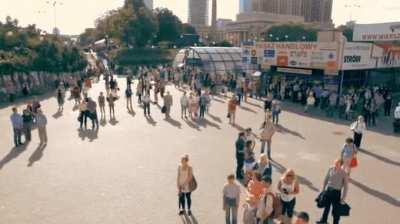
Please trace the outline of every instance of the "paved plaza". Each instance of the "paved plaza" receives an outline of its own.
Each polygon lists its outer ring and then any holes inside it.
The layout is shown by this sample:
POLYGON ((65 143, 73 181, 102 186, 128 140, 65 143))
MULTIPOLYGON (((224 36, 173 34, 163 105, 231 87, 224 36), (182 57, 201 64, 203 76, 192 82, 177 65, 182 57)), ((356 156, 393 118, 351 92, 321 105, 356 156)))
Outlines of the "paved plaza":
MULTIPOLYGON (((224 223, 224 214, 222 210, 222 190, 227 174, 234 173, 235 163, 234 143, 239 130, 251 126, 256 134, 264 118, 261 101, 251 100, 238 109, 236 127, 228 125, 226 99, 222 97, 215 98, 205 121, 197 123, 180 119, 179 99, 182 93, 170 85, 166 88, 174 95, 174 105, 171 113, 172 119, 166 121, 157 106, 151 105, 152 119, 146 119, 135 98, 134 113, 128 113, 124 97, 116 102, 116 119, 110 121, 107 107, 107 120, 102 121, 98 132, 80 131, 77 119, 78 111, 73 109, 73 101, 67 101, 63 113, 57 113, 57 102, 55 97, 43 97, 42 107, 49 120, 48 130, 49 142, 46 148, 39 148, 37 132, 33 131, 33 141, 21 150, 14 149, 10 122, 11 106, 0 110, 0 224, 173 224, 188 223, 211 224, 224 223), (193 193, 193 220, 188 220, 177 215, 178 207, 176 184, 177 167, 182 154, 189 154, 199 186, 198 190, 193 193)), ((327 169, 340 154, 344 139, 351 134, 348 124, 304 115, 299 107, 290 105, 281 115, 279 131, 274 137, 272 147, 274 160, 273 182, 274 190, 284 168, 293 168, 300 177, 301 191, 298 196, 296 209, 309 212, 313 221, 320 217, 322 210, 317 209, 314 201, 322 185, 327 169)), ((360 166, 353 172, 347 202, 352 206, 351 217, 341 219, 343 224, 388 224, 399 223, 400 191, 398 177, 400 173, 400 137, 384 131, 367 131, 364 137, 363 148, 359 155, 360 166)), ((102 81, 89 92, 96 100, 99 91, 103 91, 104 85, 102 81)), ((121 78, 119 83, 125 91, 125 80, 121 78)), ((259 141, 255 147, 258 154, 260 146, 259 141)))

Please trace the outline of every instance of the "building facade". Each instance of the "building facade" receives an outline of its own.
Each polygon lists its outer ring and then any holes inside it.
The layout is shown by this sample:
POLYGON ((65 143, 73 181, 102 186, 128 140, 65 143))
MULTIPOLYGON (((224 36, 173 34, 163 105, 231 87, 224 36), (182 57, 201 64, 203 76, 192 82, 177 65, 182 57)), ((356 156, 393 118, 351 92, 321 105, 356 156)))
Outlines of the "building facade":
POLYGON ((252 0, 239 0, 239 13, 250 12, 252 11, 252 0))
POLYGON ((188 23, 194 26, 195 27, 207 26, 208 24, 209 16, 208 18, 209 4, 209 0, 189 0, 189 8, 188 23))
POLYGON ((314 22, 324 23, 328 23, 332 22, 332 7, 333 1, 331 0, 303 0, 303 5, 302 9, 305 20, 307 22, 316 23, 314 22))

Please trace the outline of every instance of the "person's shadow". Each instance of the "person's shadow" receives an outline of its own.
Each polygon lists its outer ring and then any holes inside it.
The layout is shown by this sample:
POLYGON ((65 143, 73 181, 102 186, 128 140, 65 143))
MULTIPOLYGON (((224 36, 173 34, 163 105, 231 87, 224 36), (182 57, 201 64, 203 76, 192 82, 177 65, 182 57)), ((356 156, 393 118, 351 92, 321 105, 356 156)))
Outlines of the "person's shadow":
POLYGON ((54 114, 51 116, 55 119, 56 119, 60 118, 63 114, 63 111, 61 110, 59 110, 54 114))
POLYGON ((181 215, 181 219, 183 224, 198 224, 198 221, 197 220, 193 214, 193 212, 191 216, 189 216, 185 213, 184 215, 181 215))
POLYGON ((361 148, 358 151, 362 153, 372 157, 383 162, 396 166, 400 166, 400 162, 392 160, 383 156, 377 154, 366 150, 361 148))
POLYGON ((145 116, 148 123, 152 125, 152 126, 156 126, 157 122, 150 116, 145 116))
POLYGON ((173 126, 178 128, 181 129, 181 125, 182 126, 180 122, 176 120, 172 119, 174 118, 168 117, 164 119, 165 121, 169 123, 173 126))
POLYGON ((301 133, 294 131, 293 131, 279 124, 276 125, 277 129, 277 132, 284 134, 286 134, 287 133, 302 139, 305 140, 305 138, 301 133))
POLYGON ((0 161, 0 170, 8 163, 19 156, 20 154, 26 150, 27 146, 27 144, 24 144, 17 147, 12 148, 12 150, 5 156, 0 161))
POLYGON ((222 121, 220 117, 210 114, 207 114, 211 119, 219 123, 222 123, 222 121))
POLYGON ((29 162, 27 166, 30 167, 36 162, 40 160, 43 156, 43 152, 47 145, 45 144, 39 144, 39 145, 36 149, 32 154, 29 159, 29 162))

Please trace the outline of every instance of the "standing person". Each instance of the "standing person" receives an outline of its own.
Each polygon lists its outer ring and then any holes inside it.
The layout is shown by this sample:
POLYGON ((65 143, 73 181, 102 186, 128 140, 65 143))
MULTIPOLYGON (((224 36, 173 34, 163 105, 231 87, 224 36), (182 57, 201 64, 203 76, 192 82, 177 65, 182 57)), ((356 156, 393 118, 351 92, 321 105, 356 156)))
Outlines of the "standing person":
POLYGON ((385 93, 384 108, 384 115, 386 116, 390 116, 391 112, 392 104, 392 96, 390 92, 389 91, 386 95, 385 93))
POLYGON ((366 129, 366 124, 363 116, 359 116, 357 120, 351 124, 351 130, 353 131, 354 135, 353 137, 355 146, 358 148, 356 149, 360 149, 362 139, 363 135, 363 133, 366 129))
POLYGON ((196 98, 193 93, 191 93, 188 100, 189 104, 189 114, 191 119, 194 119, 196 117, 197 109, 197 105, 196 98))
POLYGON ((223 189, 223 209, 225 212, 225 216, 226 224, 237 224, 237 214, 240 201, 240 189, 239 185, 235 182, 235 176, 236 175, 232 174, 227 177, 227 179, 228 183, 226 183, 223 189))
POLYGON ((267 144, 267 154, 269 159, 271 160, 271 154, 272 138, 276 131, 275 126, 271 120, 271 116, 269 115, 265 121, 263 123, 261 127, 262 131, 260 134, 261 148, 261 153, 264 153, 265 151, 265 147, 267 144))
POLYGON ((300 191, 300 187, 296 177, 295 173, 292 169, 288 169, 283 175, 281 179, 278 184, 278 189, 281 194, 280 195, 280 199, 282 203, 283 207, 283 211, 282 215, 286 215, 289 219, 291 224, 296 202, 296 196, 300 191))
POLYGON ((116 97, 114 97, 112 93, 108 95, 107 100, 109 108, 110 116, 110 121, 113 117, 115 120, 115 103, 116 97))
POLYGON ((208 100, 204 92, 200 97, 199 99, 200 113, 199 117, 202 119, 204 119, 205 114, 207 107, 208 100))
POLYGON ((260 154, 259 162, 255 165, 254 170, 254 171, 259 173, 263 176, 268 176, 272 178, 272 166, 266 154, 262 153, 263 154, 260 154))
POLYGON ((335 160, 334 167, 329 168, 326 176, 324 181, 322 190, 325 191, 327 203, 326 207, 324 209, 323 214, 320 220, 316 224, 326 224, 328 219, 329 212, 331 207, 333 207, 332 215, 333 217, 333 224, 339 224, 340 218, 338 211, 339 204, 344 202, 346 198, 348 189, 348 176, 342 168, 343 162, 341 159, 335 160))
POLYGON ((272 181, 271 177, 265 176, 262 178, 262 182, 264 186, 264 193, 263 197, 259 201, 257 205, 257 213, 256 211, 257 224, 273 224, 273 220, 274 204, 274 198, 276 197, 272 192, 271 187, 272 181))
POLYGON ((192 215, 191 210, 191 193, 189 185, 193 178, 193 169, 189 164, 189 157, 190 156, 186 155, 181 158, 181 163, 178 168, 177 183, 178 192, 179 198, 179 215, 183 215, 185 212, 186 206, 187 204, 188 214, 190 216, 192 215))
POLYGON ((103 93, 104 92, 100 92, 100 94, 98 98, 98 104, 100 108, 101 115, 102 119, 104 115, 104 117, 106 116, 105 109, 105 97, 103 93))
POLYGON ((18 109, 15 107, 13 107, 12 110, 13 113, 12 114, 10 117, 11 122, 13 127, 14 139, 15 148, 21 145, 22 145, 21 137, 23 130, 23 120, 22 116, 18 113, 18 109))
POLYGON ((181 108, 181 118, 185 117, 187 120, 187 113, 189 102, 189 98, 188 100, 187 94, 188 93, 184 92, 180 100, 181 108))
POLYGON ((59 108, 58 109, 59 111, 63 111, 64 100, 64 96, 63 92, 61 88, 59 88, 57 92, 57 100, 59 108))
POLYGON ((81 91, 78 86, 76 86, 71 90, 71 94, 73 97, 75 102, 75 106, 79 104, 80 102, 81 95, 80 93, 81 91))
POLYGON ((137 84, 136 90, 136 94, 138 98, 138 103, 141 103, 143 91, 143 83, 142 79, 139 79, 138 86, 137 84))
POLYGON ((24 109, 26 110, 23 110, 23 116, 22 114, 23 123, 23 127, 25 138, 25 139, 27 142, 31 141, 31 133, 33 122, 33 116, 32 112, 28 109, 24 109))
POLYGON ((150 103, 151 101, 149 92, 145 92, 147 93, 142 97, 142 101, 144 110, 144 114, 146 117, 146 115, 150 117, 151 116, 150 113, 150 103))
POLYGON ((38 112, 36 116, 36 123, 38 128, 38 132, 40 143, 41 144, 46 145, 48 140, 47 133, 47 128, 46 130, 47 123, 47 119, 45 115, 43 113, 41 109, 38 109, 38 112))
POLYGON ((87 98, 87 111, 88 115, 92 121, 92 129, 99 128, 99 125, 97 113, 97 105, 95 101, 90 98, 87 98))
POLYGON ((395 133, 399 133, 400 131, 400 102, 396 108, 395 107, 394 116, 394 120, 393 125, 394 131, 395 133))
POLYGON ((275 99, 272 102, 272 107, 271 105, 272 113, 272 121, 274 124, 278 124, 279 122, 279 116, 281 112, 281 108, 280 101, 275 99))
POLYGON ((375 99, 372 99, 370 103, 369 111, 370 119, 369 125, 376 126, 376 119, 378 107, 375 99))
POLYGON ((228 103, 228 113, 229 123, 233 125, 235 125, 235 120, 236 110, 238 103, 235 97, 233 96, 232 96, 228 103))
POLYGON ((164 102, 164 105, 166 109, 165 114, 166 118, 170 118, 171 106, 172 108, 173 102, 173 98, 169 91, 167 91, 166 96, 165 94, 163 98, 164 102))
POLYGON ((235 144, 236 152, 236 164, 237 162, 236 169, 236 177, 239 179, 243 179, 243 170, 245 155, 245 143, 246 145, 245 138, 245 134, 244 132, 240 132, 237 139, 235 144))
POLYGON ((352 138, 347 138, 344 145, 341 153, 341 157, 343 162, 343 168, 346 172, 349 176, 350 175, 351 169, 351 163, 352 159, 356 156, 357 151, 355 148, 354 142, 352 138))
POLYGON ((128 111, 132 111, 133 110, 132 103, 132 90, 130 86, 131 85, 128 85, 126 91, 125 89, 125 94, 127 105, 127 107, 128 111))
POLYGON ((79 109, 80 113, 78 119, 78 120, 80 123, 80 129, 82 129, 84 123, 85 127, 86 130, 87 126, 87 105, 86 100, 82 100, 80 104, 79 105, 79 109))
POLYGON ((307 98, 307 101, 304 111, 305 112, 307 113, 309 108, 315 105, 316 101, 316 100, 313 93, 311 92, 310 92, 307 98))

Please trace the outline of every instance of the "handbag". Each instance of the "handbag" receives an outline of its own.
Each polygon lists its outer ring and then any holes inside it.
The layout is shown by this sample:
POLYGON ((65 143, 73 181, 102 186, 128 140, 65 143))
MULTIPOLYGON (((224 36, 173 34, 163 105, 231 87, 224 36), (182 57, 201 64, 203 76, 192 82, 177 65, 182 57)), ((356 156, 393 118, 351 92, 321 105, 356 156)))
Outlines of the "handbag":
POLYGON ((343 216, 349 216, 350 214, 351 207, 346 203, 342 204, 343 203, 339 203, 337 211, 338 214, 336 215, 343 216))
POLYGON ((358 162, 357 157, 354 156, 352 160, 351 159, 350 167, 353 168, 357 167, 358 166, 358 162))
POLYGON ((161 108, 161 112, 164 114, 165 114, 167 110, 166 106, 164 106, 161 108))
POLYGON ((317 207, 320 208, 324 208, 326 207, 328 203, 328 199, 326 191, 322 191, 315 200, 316 204, 317 202, 317 207))
POLYGON ((196 190, 198 186, 196 179, 193 174, 191 181, 189 183, 189 191, 192 192, 196 190))

